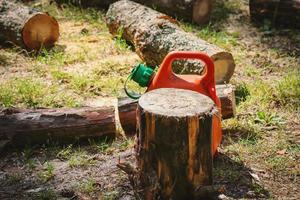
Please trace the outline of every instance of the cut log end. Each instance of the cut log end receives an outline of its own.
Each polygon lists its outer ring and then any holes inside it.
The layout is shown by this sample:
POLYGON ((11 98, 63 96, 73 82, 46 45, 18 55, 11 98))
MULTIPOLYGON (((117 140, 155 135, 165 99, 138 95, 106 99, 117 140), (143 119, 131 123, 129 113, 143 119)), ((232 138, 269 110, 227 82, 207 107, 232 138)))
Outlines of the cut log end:
POLYGON ((226 52, 220 52, 211 56, 214 61, 215 69, 215 80, 217 84, 221 84, 228 83, 234 73, 235 67, 235 65, 233 57, 230 53, 226 52))
POLYGON ((42 47, 46 47, 47 48, 53 46, 56 41, 58 40, 59 36, 59 26, 56 20, 52 17, 45 13, 38 13, 29 19, 25 24, 23 28, 22 33, 23 41, 26 47, 31 50, 34 49, 34 50, 38 50, 42 47))
POLYGON ((198 24, 203 24, 209 21, 212 9, 212 1, 210 0, 197 0, 193 5, 193 21, 198 24))
POLYGON ((212 100, 205 96, 200 96, 199 93, 182 89, 174 89, 172 90, 164 88, 162 89, 154 90, 155 92, 150 91, 150 92, 144 94, 139 100, 139 105, 146 111, 153 114, 166 116, 170 117, 174 116, 178 117, 187 116, 193 116, 212 112, 211 108, 213 108, 214 104, 212 100), (176 99, 173 97, 176 96, 176 99), (163 105, 163 110, 162 108, 163 105))

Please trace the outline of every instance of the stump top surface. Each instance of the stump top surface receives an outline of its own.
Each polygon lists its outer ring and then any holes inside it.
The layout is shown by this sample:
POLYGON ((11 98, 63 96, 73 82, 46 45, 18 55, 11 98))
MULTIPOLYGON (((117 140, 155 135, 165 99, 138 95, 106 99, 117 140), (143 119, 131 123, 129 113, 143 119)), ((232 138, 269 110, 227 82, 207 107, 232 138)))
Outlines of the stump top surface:
POLYGON ((193 91, 181 89, 167 88, 162 88, 160 89, 153 90, 144 94, 139 100, 139 105, 146 111, 155 114, 167 116, 181 117, 201 115, 205 114, 212 113, 214 109, 214 102, 208 97, 199 93, 193 91))

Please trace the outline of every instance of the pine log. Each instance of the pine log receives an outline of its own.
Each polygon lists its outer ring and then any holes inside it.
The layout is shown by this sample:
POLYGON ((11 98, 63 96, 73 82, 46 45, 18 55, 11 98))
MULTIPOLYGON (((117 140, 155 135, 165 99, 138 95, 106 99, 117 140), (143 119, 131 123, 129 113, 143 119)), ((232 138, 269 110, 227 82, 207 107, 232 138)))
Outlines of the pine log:
POLYGON ((198 195, 199 188, 207 186, 212 184, 212 153, 211 149, 212 139, 212 116, 216 114, 217 110, 214 106, 213 102, 209 97, 193 91, 178 89, 164 88, 151 91, 145 94, 139 99, 138 106, 138 132, 136 145, 136 153, 138 173, 137 178, 137 183, 139 190, 145 199, 172 199, 176 200, 183 199, 195 199, 198 195))
POLYGON ((300 28, 300 0, 250 0, 250 11, 251 19, 254 21, 258 22, 262 22, 265 20, 263 19, 268 19, 275 25, 284 26, 288 26, 298 28, 300 28))
MULTIPOLYGON (((203 24, 209 21, 212 9, 212 0, 194 0, 192 1, 180 0, 134 0, 133 1, 150 7, 156 10, 169 15, 176 18, 191 22, 194 22, 198 24, 203 24)), ((56 2, 60 4, 65 3, 69 3, 77 6, 88 7, 93 7, 108 8, 110 4, 114 3, 118 0, 56 0, 56 2)))
MULTIPOLYGON (((210 44, 190 33, 186 33, 183 29, 180 28, 176 21, 163 14, 137 3, 127 0, 121 0, 111 5, 106 15, 106 22, 110 32, 114 35, 119 35, 121 32, 123 38, 134 45, 136 51, 140 58, 146 62, 150 66, 158 66, 169 52, 178 50, 185 51, 202 51, 208 54, 213 59, 215 66, 215 79, 217 83, 221 83, 228 82, 233 74, 235 65, 232 54, 214 45, 210 44)), ((177 73, 202 73, 203 69, 203 65, 197 61, 182 61, 173 63, 173 70, 177 73)))
POLYGON ((59 26, 57 22, 53 17, 46 13, 39 12, 29 7, 22 4, 7 0, 0 0, 0 35, 4 36, 7 42, 11 42, 28 50, 39 50, 42 46, 47 48, 53 46, 59 37, 59 26))
POLYGON ((213 0, 194 0, 192 1, 180 0, 135 0, 134 1, 150 7, 156 10, 169 15, 175 18, 180 19, 191 22, 194 22, 200 25, 205 23, 209 21, 212 10, 212 4, 213 0))
POLYGON ((95 108, 89 107, 69 109, 65 108, 53 109, 20 110, 21 109, 9 109, 3 110, 0 114, 0 139, 1 143, 8 143, 17 146, 23 146, 27 144, 41 144, 50 139, 61 143, 65 143, 85 138, 94 138, 102 136, 109 136, 114 137, 116 132, 114 106, 110 107, 99 107, 95 108))
MULTIPOLYGON (((118 101, 118 106, 120 122, 124 131, 127 135, 135 134, 136 132, 136 118, 137 100, 134 100, 127 97, 123 97, 125 98, 119 98, 118 101)), ((217 85, 216 88, 218 97, 220 98, 221 103, 222 119, 228 119, 234 117, 236 112, 236 107, 235 96, 234 92, 235 90, 233 86, 231 85, 217 85)))

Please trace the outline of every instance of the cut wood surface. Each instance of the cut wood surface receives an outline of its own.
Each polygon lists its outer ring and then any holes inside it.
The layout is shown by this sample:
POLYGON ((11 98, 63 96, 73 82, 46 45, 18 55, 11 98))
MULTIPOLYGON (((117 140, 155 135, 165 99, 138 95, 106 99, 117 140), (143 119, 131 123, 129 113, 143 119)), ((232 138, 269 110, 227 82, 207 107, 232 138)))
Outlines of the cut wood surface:
MULTIPOLYGON (((215 79, 217 83, 221 83, 228 82, 233 74, 235 67, 234 60, 232 54, 191 34, 186 32, 178 25, 176 20, 171 19, 166 15, 140 4, 127 0, 122 0, 110 5, 109 9, 106 15, 106 22, 110 32, 114 35, 119 34, 121 29, 122 37, 126 40, 134 45, 136 51, 140 58, 146 62, 150 66, 158 66, 169 52, 178 50, 183 51, 202 51, 208 54, 213 59, 215 67, 215 79)), ((179 61, 173 63, 173 70, 177 73, 202 73, 203 69, 203 64, 195 61, 179 61)))
POLYGON ((164 88, 151 91, 145 94, 139 99, 138 106, 138 132, 136 146, 136 153, 138 173, 137 180, 138 189, 145 199, 172 199, 176 200, 185 199, 196 199, 199 195, 199 188, 212 184, 212 153, 211 149, 212 141, 212 118, 217 112, 213 102, 209 97, 193 91, 187 90, 168 88, 164 88))
MULTIPOLYGON (((136 112, 137 104, 138 100, 134 100, 129 98, 130 97, 123 97, 125 98, 120 98, 118 101, 118 106, 120 121, 121 125, 126 134, 135 134, 136 132, 136 112)), ((235 98, 234 90, 235 92, 234 86, 230 85, 217 85, 216 88, 218 97, 220 98, 221 103, 222 119, 226 119, 231 118, 235 116, 236 108, 235 110, 236 105, 235 98)))
MULTIPOLYGON (((212 0, 194 0, 192 1, 180 0, 132 0, 134 1, 150 7, 161 12, 169 15, 175 18, 181 19, 199 24, 203 24, 209 21, 212 9, 212 0)), ((111 4, 118 0, 56 0, 56 2, 60 4, 65 3, 70 3, 77 6, 88 7, 94 7, 107 8, 111 4)))
POLYGON ((3 110, 0 114, 0 139, 1 143, 9 143, 18 146, 23 146, 27 144, 38 144, 45 143, 47 140, 52 139, 61 143, 65 143, 83 138, 94 138, 102 136, 110 136, 114 137, 116 132, 114 106, 110 107, 102 107, 94 108, 90 107, 69 109, 65 108, 55 109, 41 109, 31 110, 9 109, 3 110))
POLYGON ((22 4, 7 0, 0 0, 0 34, 4 37, 6 42, 10 42, 16 45, 20 46, 29 50, 37 50, 43 47, 49 47, 53 46, 58 39, 59 35, 59 26, 56 20, 51 16, 46 13, 39 12, 29 7, 22 4))
POLYGON ((254 21, 260 22, 264 22, 265 19, 268 19, 273 23, 280 26, 285 25, 283 26, 288 26, 298 28, 300 28, 300 0, 250 0, 250 9, 251 19, 254 21))

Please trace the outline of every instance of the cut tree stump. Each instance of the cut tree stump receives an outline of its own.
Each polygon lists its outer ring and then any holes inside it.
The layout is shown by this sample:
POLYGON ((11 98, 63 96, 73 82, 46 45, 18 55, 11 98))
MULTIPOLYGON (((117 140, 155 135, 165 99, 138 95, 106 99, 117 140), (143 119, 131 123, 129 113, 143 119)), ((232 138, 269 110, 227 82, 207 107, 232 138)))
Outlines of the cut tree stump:
POLYGON ((56 20, 51 16, 46 13, 40 12, 37 11, 20 3, 8 0, 0 0, 0 35, 4 37, 6 42, 11 42, 28 50, 39 50, 42 46, 47 48, 53 46, 59 37, 59 26, 56 20))
MULTIPOLYGON (((124 39, 134 45, 136 51, 140 58, 146 62, 150 66, 159 66, 167 54, 172 51, 202 51, 208 54, 213 59, 215 67, 215 77, 216 83, 221 84, 225 82, 228 83, 234 72, 235 66, 234 60, 232 54, 212 44, 210 44, 190 33, 185 32, 176 21, 165 15, 143 5, 127 0, 122 0, 110 5, 109 9, 106 15, 106 23, 111 34, 115 36, 121 33, 124 39)), ((203 64, 197 61, 190 61, 178 61, 173 63, 173 69, 175 73, 195 73, 200 74, 203 70, 203 64)))
POLYGON ((217 112, 213 102, 209 97, 193 91, 178 89, 164 88, 151 91, 145 94, 139 99, 138 108, 138 125, 139 129, 137 137, 136 152, 138 175, 136 175, 138 188, 145 199, 172 199, 176 200, 187 199, 194 199, 198 198, 200 188, 208 186, 212 184, 212 173, 213 157, 211 149, 212 141, 212 118, 217 112))
MULTIPOLYGON (((212 10, 212 4, 213 0, 194 0, 192 1, 180 0, 134 0, 133 1, 150 7, 161 12, 169 15, 175 18, 182 19, 186 21, 194 22, 198 24, 203 24, 209 21, 212 10)), ((88 7, 108 8, 110 4, 117 2, 117 0, 54 0, 59 4, 66 3, 70 3, 77 6, 88 7)))
MULTIPOLYGON (((126 97, 118 99, 118 106, 120 122, 125 133, 129 135, 131 134, 135 134, 136 132, 136 114, 137 104, 138 100, 134 100, 129 98, 130 97, 126 97)), ((235 97, 234 90, 235 92, 234 86, 230 85, 216 85, 217 96, 220 98, 221 103, 222 119, 228 119, 234 117, 236 112, 236 106, 235 97)))
POLYGON ((20 110, 21 109, 5 109, 0 114, 0 143, 5 144, 11 144, 15 146, 24 146, 27 144, 41 144, 50 139, 62 143, 66 143, 80 139, 89 138, 96 138, 102 136, 107 136, 114 137, 116 132, 115 115, 113 106, 109 107, 100 107, 94 108, 90 107, 69 109, 65 108, 53 109, 20 110))
POLYGON ((250 12, 251 18, 253 21, 260 22, 264 22, 264 19, 268 19, 274 24, 280 26, 288 26, 296 28, 300 28, 300 0, 250 0, 249 7, 250 5, 250 12))

